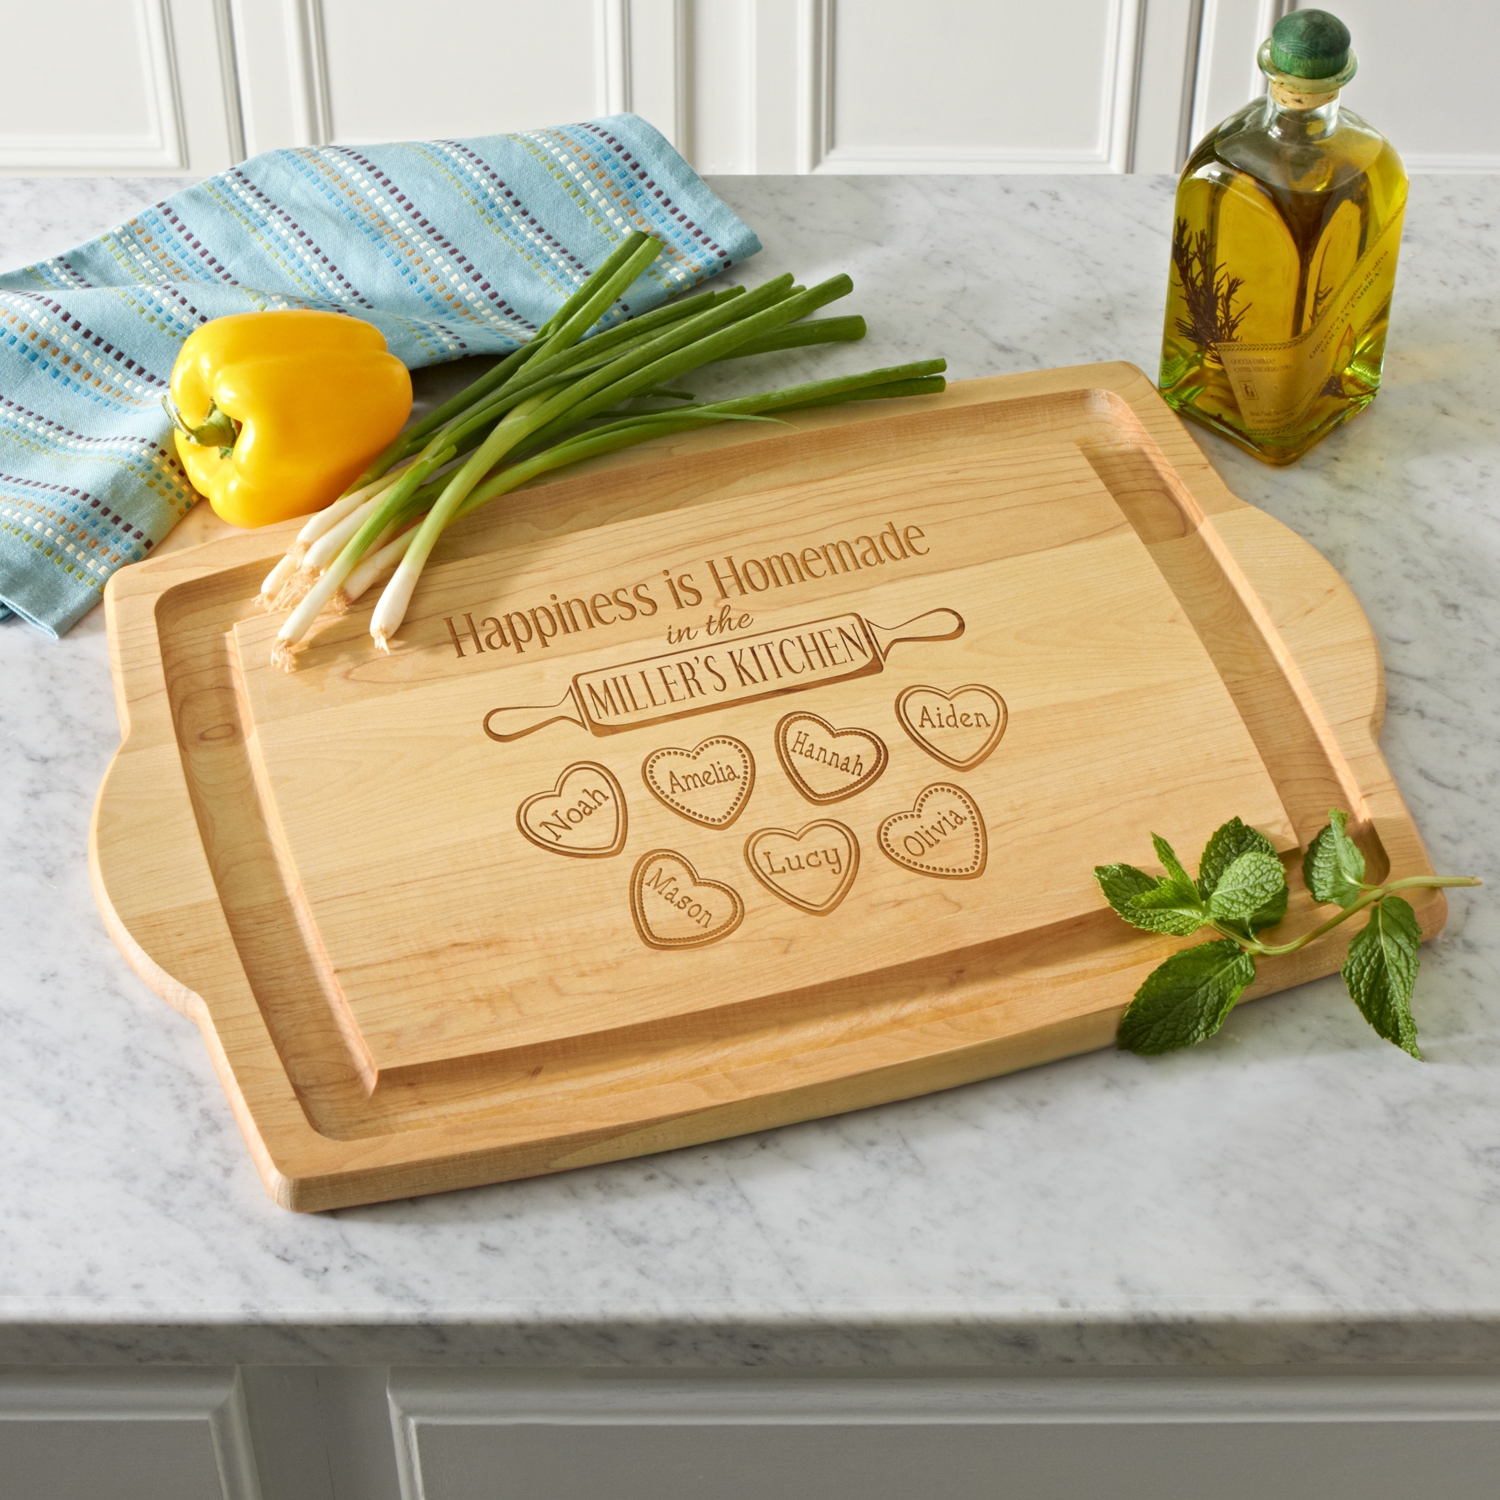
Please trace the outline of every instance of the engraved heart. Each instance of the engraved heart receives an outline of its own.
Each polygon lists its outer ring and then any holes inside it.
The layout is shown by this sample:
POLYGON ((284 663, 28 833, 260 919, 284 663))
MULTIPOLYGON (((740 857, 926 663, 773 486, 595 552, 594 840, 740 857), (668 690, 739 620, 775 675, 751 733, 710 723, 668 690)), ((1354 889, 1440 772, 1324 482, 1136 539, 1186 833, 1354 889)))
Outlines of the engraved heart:
POLYGON ((732 736, 716 736, 705 740, 690 751, 674 747, 660 748, 647 756, 641 770, 647 788, 665 805, 686 819, 716 830, 731 826, 746 804, 753 788, 755 773, 754 759, 748 746, 732 736))
POLYGON ((637 931, 647 945, 665 950, 710 944, 733 932, 743 920, 744 908, 740 895, 729 885, 701 878, 689 860, 672 850, 656 849, 642 856, 633 869, 630 887, 631 908, 637 931))
POLYGON ((623 791, 614 775, 600 763, 578 762, 564 769, 552 789, 534 794, 522 802, 516 811, 519 830, 533 844, 554 853, 583 858, 605 858, 619 853, 626 841, 627 813, 623 791))
POLYGON ((912 740, 934 758, 959 771, 975 768, 991 754, 1005 732, 1008 714, 1004 699, 989 686, 969 683, 950 692, 924 685, 908 687, 897 696, 895 707, 898 719, 912 740))
POLYGON ((775 895, 807 913, 825 915, 837 907, 851 888, 859 866, 859 846, 853 831, 838 821, 819 819, 794 832, 778 828, 761 829, 750 835, 745 844, 745 860, 758 881, 775 895))
POLYGON ((925 788, 917 797, 912 810, 896 813, 880 822, 877 837, 882 851, 897 864, 916 872, 941 878, 960 879, 975 878, 984 872, 987 856, 987 835, 980 809, 963 789, 950 783, 935 783, 925 788))
POLYGON ((887 766, 888 750, 882 739, 868 730, 857 728, 837 729, 818 716, 801 710, 785 715, 776 726, 775 741, 778 757, 789 779, 803 797, 816 804, 834 803, 854 795, 875 782, 887 766))

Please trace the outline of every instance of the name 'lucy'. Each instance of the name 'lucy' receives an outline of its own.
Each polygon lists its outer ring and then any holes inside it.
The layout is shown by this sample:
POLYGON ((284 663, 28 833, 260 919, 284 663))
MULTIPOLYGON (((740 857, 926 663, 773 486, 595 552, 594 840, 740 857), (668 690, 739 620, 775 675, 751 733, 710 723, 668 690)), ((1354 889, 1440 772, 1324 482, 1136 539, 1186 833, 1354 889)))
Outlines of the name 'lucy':
POLYGON ((787 854, 780 857, 780 861, 768 850, 761 850, 760 860, 768 875, 774 876, 814 869, 826 869, 836 876, 842 873, 842 860, 838 848, 809 849, 806 853, 787 854))

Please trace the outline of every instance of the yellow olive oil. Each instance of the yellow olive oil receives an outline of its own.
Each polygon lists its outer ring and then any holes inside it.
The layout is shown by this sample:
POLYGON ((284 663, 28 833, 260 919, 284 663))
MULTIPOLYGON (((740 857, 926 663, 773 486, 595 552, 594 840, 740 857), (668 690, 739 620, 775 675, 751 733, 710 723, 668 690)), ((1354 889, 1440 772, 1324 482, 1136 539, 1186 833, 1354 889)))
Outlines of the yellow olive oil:
POLYGON ((1407 190, 1407 176, 1395 149, 1377 131, 1338 102, 1338 90, 1354 73, 1347 29, 1324 11, 1297 11, 1282 19, 1259 55, 1270 91, 1223 122, 1196 147, 1183 169, 1176 196, 1160 378, 1161 394, 1178 413, 1206 425, 1272 464, 1288 464, 1371 402, 1379 387, 1407 190))

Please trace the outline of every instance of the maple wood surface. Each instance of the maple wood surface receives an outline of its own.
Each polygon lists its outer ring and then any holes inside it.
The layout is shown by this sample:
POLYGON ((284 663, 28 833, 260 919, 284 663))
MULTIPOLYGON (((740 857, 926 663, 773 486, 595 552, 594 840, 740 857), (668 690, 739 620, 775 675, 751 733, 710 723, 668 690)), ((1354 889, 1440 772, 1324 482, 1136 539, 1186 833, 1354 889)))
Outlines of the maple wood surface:
MULTIPOLYGON (((199 1023, 268 1189, 286 1207, 316 1209, 564 1169, 905 1097, 1109 1044, 1121 1009, 1147 972, 1182 941, 1133 932, 1107 910, 1090 874, 1096 862, 1146 859, 1155 829, 1191 860, 1215 825, 1240 814, 1285 850, 1293 891, 1288 933, 1313 922, 1295 856, 1335 805, 1348 808, 1376 875, 1431 869, 1376 743, 1384 692, 1377 647, 1352 593, 1306 542, 1231 495, 1137 369, 1114 364, 963 382, 936 398, 801 414, 786 428, 702 432, 622 454, 515 494, 450 531, 424 577, 392 657, 374 654, 367 635, 373 593, 345 618, 322 622, 291 675, 269 665, 277 619, 259 613, 253 596, 298 523, 226 537, 119 572, 106 598, 123 741, 100 792, 90 846, 96 892, 113 936, 150 984, 199 1023)), ((1260 965, 1259 995, 1337 968, 1347 936, 1260 965)), ((1442 925, 1442 895, 1419 893, 1424 934, 1442 925)))

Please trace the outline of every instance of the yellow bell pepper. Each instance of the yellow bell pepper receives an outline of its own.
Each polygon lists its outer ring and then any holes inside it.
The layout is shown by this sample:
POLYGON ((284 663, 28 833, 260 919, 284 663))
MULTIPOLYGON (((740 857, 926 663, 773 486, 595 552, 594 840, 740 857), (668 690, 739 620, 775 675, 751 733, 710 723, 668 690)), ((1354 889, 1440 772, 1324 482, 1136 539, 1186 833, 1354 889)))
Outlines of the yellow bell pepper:
POLYGON ((316 310, 290 310, 230 315, 210 321, 187 338, 171 373, 169 412, 173 416, 177 452, 194 488, 207 497, 218 515, 235 526, 256 527, 312 512, 335 500, 401 430, 413 405, 410 375, 373 325, 350 316, 316 310))

